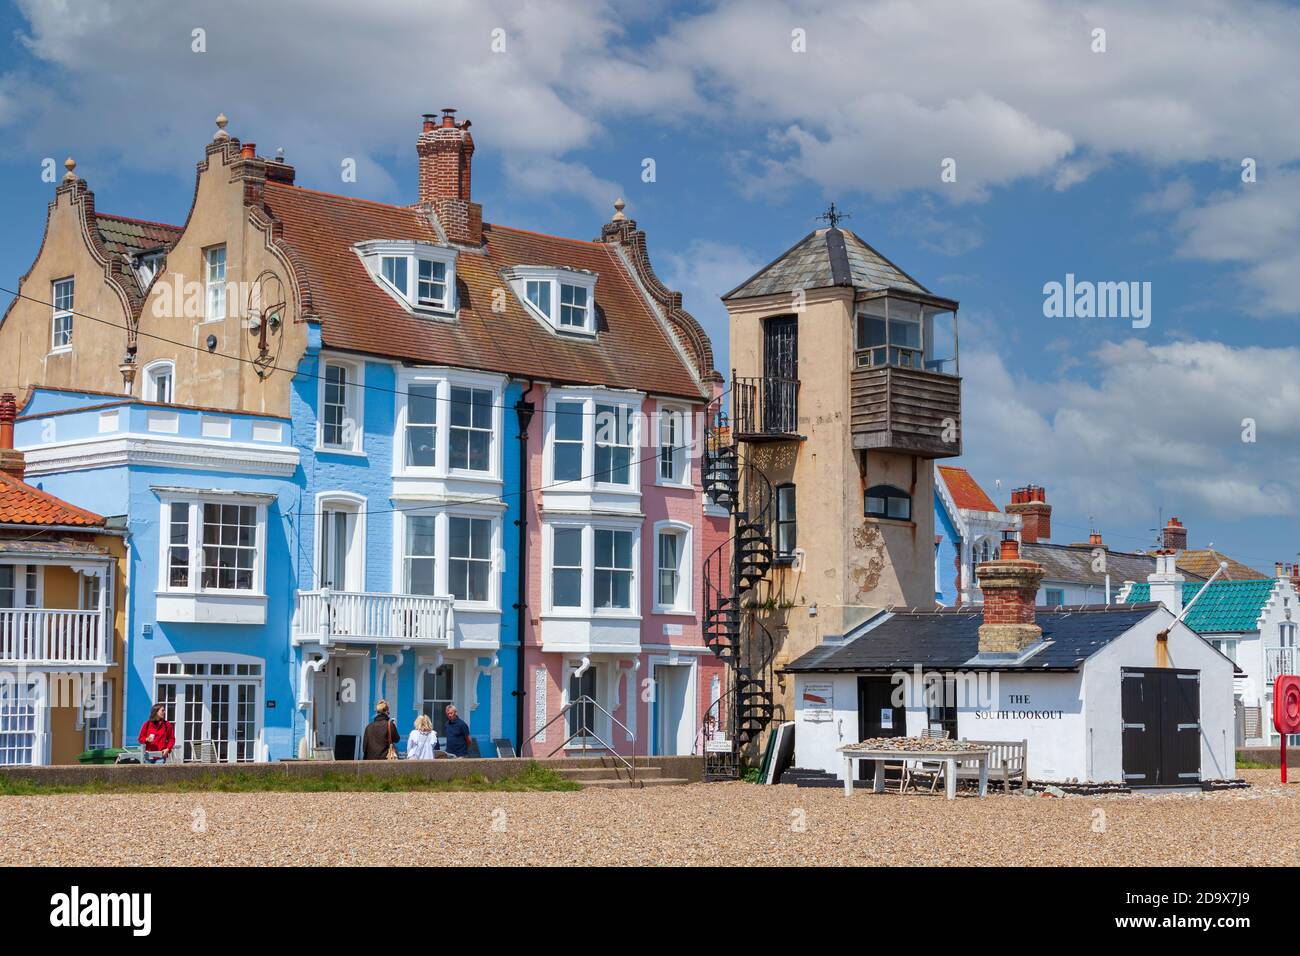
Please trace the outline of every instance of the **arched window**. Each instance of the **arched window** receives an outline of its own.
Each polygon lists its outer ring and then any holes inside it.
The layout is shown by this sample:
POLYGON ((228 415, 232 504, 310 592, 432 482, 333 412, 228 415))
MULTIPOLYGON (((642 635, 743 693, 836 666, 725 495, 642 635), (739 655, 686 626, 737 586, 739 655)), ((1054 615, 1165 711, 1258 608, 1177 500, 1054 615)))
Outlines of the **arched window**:
POLYGON ((170 403, 174 401, 175 370, 174 362, 169 361, 156 361, 146 366, 144 370, 143 391, 144 400, 162 403, 170 403))
POLYGON ((899 488, 886 485, 878 485, 868 489, 865 495, 865 503, 864 512, 867 517, 884 518, 899 520, 912 520, 912 504, 910 496, 899 488))

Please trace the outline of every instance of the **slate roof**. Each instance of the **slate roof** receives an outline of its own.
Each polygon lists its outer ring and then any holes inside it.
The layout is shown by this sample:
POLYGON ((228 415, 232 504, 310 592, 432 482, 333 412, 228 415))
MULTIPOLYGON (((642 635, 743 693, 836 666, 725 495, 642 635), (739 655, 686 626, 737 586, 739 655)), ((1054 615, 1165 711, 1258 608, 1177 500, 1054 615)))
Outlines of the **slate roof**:
POLYGON ((999 508, 973 478, 966 469, 960 467, 940 465, 938 469, 954 503, 960 509, 985 512, 999 512, 999 508))
POLYGON ((846 643, 821 644, 784 668, 792 672, 829 672, 890 671, 915 665, 930 669, 1006 670, 1019 671, 1077 670, 1085 660, 1143 620, 1162 605, 1149 602, 1118 605, 1055 609, 1037 608, 1036 620, 1043 632, 1043 641, 1034 652, 1015 661, 978 660, 978 630, 983 620, 982 609, 969 607, 928 611, 908 610, 892 612, 883 622, 868 628, 846 643))
POLYGON ((426 363, 534 376, 560 384, 604 385, 701 400, 703 389, 613 244, 561 238, 485 223, 483 251, 460 249, 456 265, 460 309, 456 321, 437 321, 412 315, 376 285, 352 247, 361 241, 396 240, 442 243, 430 220, 417 209, 325 193, 280 183, 266 182, 265 206, 282 224, 284 237, 297 255, 295 265, 310 291, 312 309, 319 318, 325 347, 426 363), (597 273, 595 300, 598 332, 596 340, 557 335, 531 314, 509 289, 507 277, 512 268, 525 265, 565 267, 597 273), (506 290, 502 312, 493 312, 493 294, 506 290))
POLYGON ((95 513, 79 508, 43 491, 0 471, 0 524, 21 524, 37 526, 53 526, 60 525, 93 527, 104 525, 105 519, 95 513))
MULTIPOLYGON (((1183 622, 1199 634, 1249 632, 1257 630, 1258 620, 1277 583, 1273 579, 1263 578, 1243 581, 1217 580, 1210 584, 1207 592, 1188 612, 1183 622)), ((1127 596, 1129 603, 1150 601, 1150 583, 1135 584, 1127 596)), ((1185 607, 1204 586, 1204 582, 1184 582, 1182 599, 1185 607)))
POLYGON ((1218 568, 1221 560, 1229 565, 1219 579, 1230 581, 1272 579, 1266 575, 1214 549, 1192 549, 1181 552, 1177 558, 1177 569, 1185 574, 1191 573, 1203 579, 1208 579, 1218 568))
POLYGON ((1067 583, 1104 589, 1106 574, 1110 574, 1111 587, 1117 591, 1126 581, 1145 581, 1155 570, 1154 556, 1112 551, 1106 551, 1106 571, 1093 571, 1093 547, 1088 545, 1068 545, 1038 542, 1032 544, 1022 543, 1020 549, 1022 558, 1036 562, 1044 567, 1044 582, 1067 583))
POLYGON ((816 229, 739 286, 723 296, 723 300, 737 299, 790 292, 794 290, 844 286, 873 291, 893 290, 928 296, 932 295, 927 289, 849 230, 835 229, 816 229))

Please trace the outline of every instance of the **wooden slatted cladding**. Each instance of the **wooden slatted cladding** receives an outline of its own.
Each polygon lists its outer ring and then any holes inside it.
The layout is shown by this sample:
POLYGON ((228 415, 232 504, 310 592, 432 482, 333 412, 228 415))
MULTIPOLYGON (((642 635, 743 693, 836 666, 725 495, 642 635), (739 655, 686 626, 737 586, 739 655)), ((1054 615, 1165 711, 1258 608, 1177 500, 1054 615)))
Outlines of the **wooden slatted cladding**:
POLYGON ((854 448, 898 452, 929 458, 955 457, 961 454, 961 429, 960 378, 942 373, 892 366, 855 368, 851 373, 850 396, 851 424, 854 448))

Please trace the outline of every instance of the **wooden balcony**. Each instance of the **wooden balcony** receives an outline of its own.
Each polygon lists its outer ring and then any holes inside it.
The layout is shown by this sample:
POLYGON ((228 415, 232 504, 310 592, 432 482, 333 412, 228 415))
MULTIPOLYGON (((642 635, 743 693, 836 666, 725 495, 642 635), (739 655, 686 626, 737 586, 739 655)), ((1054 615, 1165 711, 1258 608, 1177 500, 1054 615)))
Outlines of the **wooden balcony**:
POLYGON ((943 372, 888 365, 857 367, 851 372, 850 399, 853 448, 901 453, 933 459, 961 455, 961 378, 943 372))
POLYGON ((105 613, 100 610, 82 610, 25 608, 21 609, 0 609, 0 664, 18 664, 48 666, 107 666, 109 659, 109 644, 104 638, 105 613))
POLYGON ((451 647, 454 630, 453 598, 449 595, 435 596, 317 590, 297 592, 293 629, 293 643, 318 642, 324 645, 335 643, 376 643, 431 647, 451 647))

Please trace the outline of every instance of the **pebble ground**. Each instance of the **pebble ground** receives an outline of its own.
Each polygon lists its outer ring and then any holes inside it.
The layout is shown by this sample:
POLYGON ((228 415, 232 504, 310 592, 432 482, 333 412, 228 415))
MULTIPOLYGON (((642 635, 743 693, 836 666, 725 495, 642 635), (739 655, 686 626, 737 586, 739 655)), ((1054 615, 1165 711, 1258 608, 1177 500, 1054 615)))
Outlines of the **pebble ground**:
POLYGON ((0 864, 7 865, 800 865, 1293 865, 1300 860, 1300 784, 1279 785, 1277 771, 1243 771, 1254 786, 1244 790, 1150 796, 1073 797, 962 796, 950 803, 940 795, 876 795, 860 790, 849 800, 838 790, 728 783, 630 790, 514 793, 291 793, 0 796, 0 864))

